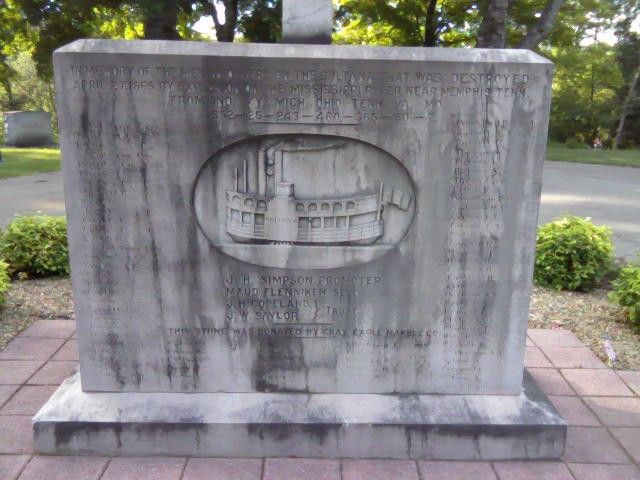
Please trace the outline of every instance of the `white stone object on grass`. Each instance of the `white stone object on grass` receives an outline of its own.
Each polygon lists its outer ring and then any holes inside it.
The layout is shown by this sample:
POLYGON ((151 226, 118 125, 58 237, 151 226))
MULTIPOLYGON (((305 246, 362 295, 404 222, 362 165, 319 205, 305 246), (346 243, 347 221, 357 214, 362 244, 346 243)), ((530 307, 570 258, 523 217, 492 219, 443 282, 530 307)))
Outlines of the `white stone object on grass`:
POLYGON ((53 135, 51 121, 51 114, 43 111, 25 111, 23 112, 9 112, 4 114, 4 141, 6 145, 21 147, 34 147, 50 145, 53 143, 53 135))

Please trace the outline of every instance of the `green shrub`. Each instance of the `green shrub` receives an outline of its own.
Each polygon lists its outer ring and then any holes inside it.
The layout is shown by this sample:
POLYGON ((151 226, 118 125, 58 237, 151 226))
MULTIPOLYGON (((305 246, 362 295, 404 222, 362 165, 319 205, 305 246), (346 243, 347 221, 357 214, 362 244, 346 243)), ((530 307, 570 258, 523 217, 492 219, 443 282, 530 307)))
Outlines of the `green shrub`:
POLYGON ((611 283, 614 291, 609 294, 609 298, 613 301, 626 308, 626 312, 631 323, 638 329, 640 329, 640 256, 638 262, 628 264, 621 269, 617 278, 611 283))
POLYGON ((565 215, 539 228, 536 247, 536 255, 534 273, 534 282, 539 285, 557 290, 562 289, 580 291, 586 291, 597 287, 613 266, 613 247, 610 237, 610 229, 605 226, 596 226, 587 219, 583 219, 573 216, 565 215))
POLYGON ((587 147, 585 140, 580 136, 575 136, 567 139, 564 143, 567 148, 572 149, 583 149, 587 147))
POLYGON ((0 308, 4 302, 4 293, 8 290, 10 283, 10 278, 8 274, 9 265, 5 261, 0 260, 0 308))
POLYGON ((27 216, 17 215, 15 220, 8 225, 5 232, 0 235, 0 255, 9 265, 9 273, 23 275, 51 276, 68 275, 70 271, 68 253, 66 223, 65 217, 54 217, 46 215, 39 215, 27 216))

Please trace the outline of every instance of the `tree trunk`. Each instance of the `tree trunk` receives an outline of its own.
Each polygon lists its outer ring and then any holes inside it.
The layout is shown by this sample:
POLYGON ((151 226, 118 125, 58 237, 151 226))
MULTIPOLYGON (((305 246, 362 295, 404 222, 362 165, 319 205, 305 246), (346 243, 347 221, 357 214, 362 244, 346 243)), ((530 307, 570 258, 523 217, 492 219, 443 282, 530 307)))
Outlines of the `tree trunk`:
POLYGON ((14 97, 11 83, 12 82, 8 79, 2 81, 3 86, 5 89, 7 96, 7 100, 6 107, 10 110, 18 110, 19 106, 14 97))
POLYGON ((178 6, 176 0, 157 0, 145 3, 144 14, 144 30, 146 39, 159 39, 176 40, 180 39, 176 29, 178 12, 178 6))
POLYGON ((524 49, 533 49, 543 41, 549 34, 555 22, 557 16, 565 0, 548 0, 541 16, 538 21, 526 35, 518 45, 517 48, 524 49))
POLYGON ((216 37, 219 42, 233 42, 238 19, 238 0, 221 0, 225 8, 225 22, 221 23, 215 3, 211 3, 212 15, 215 27, 216 37))
POLYGON ((478 31, 476 48, 506 48, 506 23, 509 0, 490 0, 487 5, 483 15, 483 19, 478 31))
POLYGON ((437 29, 438 26, 436 12, 437 0, 427 0, 427 4, 425 20, 425 33, 423 46, 428 47, 432 47, 437 45, 438 36, 437 29))
POLYGON ((625 100, 619 123, 618 127, 616 131, 616 135, 613 143, 612 148, 614 150, 618 149, 620 145, 625 122, 629 112, 640 77, 640 63, 635 70, 632 79, 627 96, 625 100))

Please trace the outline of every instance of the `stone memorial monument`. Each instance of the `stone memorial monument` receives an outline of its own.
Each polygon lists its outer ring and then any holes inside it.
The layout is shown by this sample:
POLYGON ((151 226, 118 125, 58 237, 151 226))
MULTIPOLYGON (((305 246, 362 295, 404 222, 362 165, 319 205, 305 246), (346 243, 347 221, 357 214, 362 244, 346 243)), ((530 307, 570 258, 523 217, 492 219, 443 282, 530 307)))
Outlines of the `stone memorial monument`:
POLYGON ((467 459, 540 458, 559 456, 563 452, 566 424, 522 367, 553 68, 548 61, 529 51, 129 41, 81 40, 59 49, 54 56, 81 373, 67 380, 34 418, 35 447, 39 453, 68 454, 229 456, 234 457, 295 456, 467 459))

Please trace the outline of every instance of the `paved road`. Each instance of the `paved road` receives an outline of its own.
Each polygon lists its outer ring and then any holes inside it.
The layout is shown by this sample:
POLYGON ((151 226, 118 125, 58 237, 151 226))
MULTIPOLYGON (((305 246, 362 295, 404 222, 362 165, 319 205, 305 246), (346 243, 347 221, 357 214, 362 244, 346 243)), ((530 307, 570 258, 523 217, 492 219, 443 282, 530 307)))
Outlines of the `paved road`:
MULTIPOLYGON (((542 201, 539 222, 545 223, 566 211, 571 214, 583 217, 591 217, 596 224, 605 224, 612 227, 617 256, 629 258, 640 252, 640 169, 559 162, 546 162, 544 172, 542 201)), ((60 172, 54 172, 4 180, 0 180, 0 226, 4 226, 16 212, 41 211, 50 214, 60 215, 64 213, 62 178, 60 172)))
POLYGON ((573 215, 584 217, 591 217, 594 224, 605 224, 612 228, 616 256, 632 258, 640 252, 640 168, 618 167, 560 162, 545 162, 543 185, 539 223, 544 224, 565 211, 573 215))
POLYGON ((23 213, 39 211, 52 215, 61 215, 65 213, 63 188, 61 171, 37 174, 30 176, 17 177, 8 179, 0 179, 0 227, 4 227, 12 218, 15 213, 23 213))

